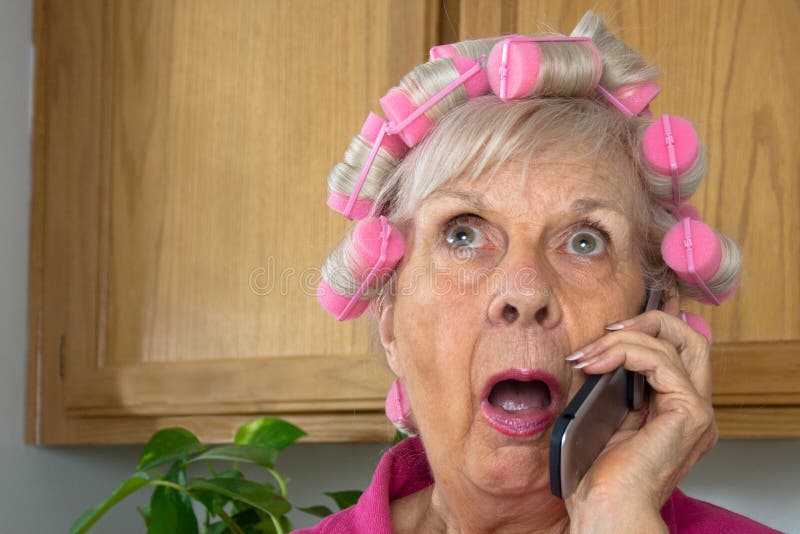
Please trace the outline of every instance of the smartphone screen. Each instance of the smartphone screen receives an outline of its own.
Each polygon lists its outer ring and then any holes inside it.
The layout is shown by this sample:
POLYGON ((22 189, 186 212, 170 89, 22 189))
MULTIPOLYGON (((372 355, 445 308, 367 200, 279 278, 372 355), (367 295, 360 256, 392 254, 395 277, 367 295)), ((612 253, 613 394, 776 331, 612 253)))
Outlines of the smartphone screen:
MULTIPOLYGON (((645 401, 645 377, 621 368, 610 373, 588 376, 584 384, 555 422, 551 436, 550 455, 550 471, 551 493, 565 500, 577 487, 580 481, 630 411, 640 409, 645 401)), ((648 292, 642 311, 658 308, 660 304, 660 294, 648 292)))

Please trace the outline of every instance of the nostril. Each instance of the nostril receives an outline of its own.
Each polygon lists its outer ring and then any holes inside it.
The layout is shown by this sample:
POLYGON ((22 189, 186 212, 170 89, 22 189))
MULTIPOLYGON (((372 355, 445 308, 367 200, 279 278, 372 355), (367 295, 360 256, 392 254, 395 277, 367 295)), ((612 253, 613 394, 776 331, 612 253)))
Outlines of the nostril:
POLYGON ((535 319, 538 324, 541 324, 546 318, 548 313, 546 307, 542 307, 537 311, 535 315, 535 319))
POLYGON ((517 320, 519 316, 519 312, 516 307, 509 304, 506 304, 503 310, 503 317, 507 323, 512 323, 517 320))

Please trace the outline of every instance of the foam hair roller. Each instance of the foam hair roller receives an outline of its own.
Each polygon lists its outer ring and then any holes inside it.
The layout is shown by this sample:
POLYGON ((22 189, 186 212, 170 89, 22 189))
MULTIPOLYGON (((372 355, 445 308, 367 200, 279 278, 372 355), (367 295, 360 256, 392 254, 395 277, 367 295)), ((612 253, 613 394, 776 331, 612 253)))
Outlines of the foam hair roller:
POLYGON ((471 58, 458 56, 449 59, 461 76, 450 83, 419 106, 415 105, 401 88, 393 88, 385 96, 380 99, 380 105, 391 122, 391 127, 409 147, 415 146, 433 126, 433 121, 424 113, 459 86, 463 86, 468 98, 472 98, 488 93, 488 84, 485 71, 477 60, 471 58))
POLYGON ((360 285, 352 295, 343 294, 334 289, 330 282, 323 277, 317 289, 317 297, 322 307, 341 321, 355 319, 365 311, 369 303, 369 299, 362 299, 363 293, 375 279, 389 274, 401 259, 405 250, 405 242, 401 232, 387 222, 385 217, 363 219, 358 222, 350 237, 350 251, 352 274, 360 285))
POLYGON ((398 378, 393 383, 387 395, 385 406, 385 410, 387 417, 394 426, 401 432, 407 435, 412 436, 417 435, 417 429, 411 415, 411 408, 402 383, 398 378))
POLYGON ((484 55, 488 55, 495 43, 504 38, 517 37, 523 37, 512 33, 511 35, 500 36, 489 38, 477 39, 457 42, 457 43, 438 45, 431 48, 429 54, 430 61, 446 57, 466 56, 478 59, 484 55))
POLYGON ((441 45, 437 45, 431 48, 429 52, 429 60, 431 61, 442 58, 448 57, 450 58, 458 56, 458 51, 453 44, 445 44, 441 45))
MULTIPOLYGON (((349 219, 358 220, 367 217, 371 210, 373 205, 373 200, 367 198, 363 199, 358 199, 354 202, 349 215, 349 219)), ((340 213, 344 214, 349 201, 349 196, 335 191, 331 191, 327 200, 327 206, 340 213)))
POLYGON ((722 260, 723 251, 721 241, 715 232, 708 226, 699 220, 694 220, 686 216, 666 234, 661 245, 661 253, 668 266, 685 282, 697 285, 707 297, 698 300, 703 304, 718 304, 730 297, 734 292, 738 284, 738 277, 733 286, 718 294, 713 294, 706 284, 718 273, 722 260))
MULTIPOLYGON (((402 159, 409 149, 398 136, 390 134, 384 132, 377 150, 383 150, 393 157, 398 160, 402 159)), ((362 126, 359 135, 366 141, 371 144, 375 143, 386 121, 378 115, 371 112, 362 126)), ((369 198, 356 198, 347 216, 351 219, 362 219, 370 213, 373 205, 373 200, 369 198)), ((345 215, 351 194, 347 195, 337 191, 331 191, 326 202, 330 208, 345 215)), ((364 162, 365 167, 369 162, 364 162)))
POLYGON ((680 311, 681 319, 693 329, 703 335, 707 340, 710 346, 712 339, 711 329, 707 322, 699 315, 689 312, 680 311))
POLYGON ((592 84, 592 88, 596 87, 602 73, 602 60, 598 49, 591 39, 583 37, 556 37, 528 38, 512 37, 499 42, 494 46, 489 56, 487 64, 488 79, 491 89, 501 100, 506 101, 541 94, 542 90, 539 86, 542 57, 542 50, 539 43, 548 42, 558 42, 569 43, 573 46, 580 46, 587 47, 592 54, 596 69, 596 78, 592 84))
MULTIPOLYGON (((375 113, 370 112, 359 133, 363 138, 373 144, 378 137, 381 128, 385 124, 385 120, 375 113)), ((409 149, 397 135, 385 134, 382 140, 380 146, 385 149, 398 160, 403 158, 409 149)))
POLYGON ((698 210, 693 206, 689 204, 682 204, 674 211, 674 215, 679 219, 682 219, 687 217, 693 220, 702 220, 698 210))
POLYGON ((699 186, 702 176, 689 176, 701 154, 698 136, 693 126, 688 120, 675 116, 663 115, 661 119, 654 122, 646 129, 642 139, 642 150, 647 167, 654 173, 662 177, 672 177, 671 195, 667 197, 660 195, 663 201, 666 197, 672 200, 674 204, 679 204, 689 199, 699 186), (681 198, 675 198, 682 194, 681 198))
POLYGON ((599 85, 597 86, 597 90, 612 104, 618 109, 629 117, 640 116, 650 117, 649 105, 658 94, 661 89, 653 82, 638 83, 625 85, 612 92, 599 85))
POLYGON ((630 84, 620 87, 612 93, 633 115, 638 115, 646 110, 646 109, 652 101, 660 92, 658 85, 652 82, 647 82, 638 84, 630 84))
MULTIPOLYGON (((722 255, 722 248, 719 238, 710 227, 698 220, 690 220, 694 270, 701 279, 707 283, 717 272, 721 263, 722 255)), ((670 229, 662 241, 661 251, 665 261, 674 272, 682 279, 687 282, 694 283, 696 279, 690 271, 684 244, 686 239, 683 220, 670 229)))

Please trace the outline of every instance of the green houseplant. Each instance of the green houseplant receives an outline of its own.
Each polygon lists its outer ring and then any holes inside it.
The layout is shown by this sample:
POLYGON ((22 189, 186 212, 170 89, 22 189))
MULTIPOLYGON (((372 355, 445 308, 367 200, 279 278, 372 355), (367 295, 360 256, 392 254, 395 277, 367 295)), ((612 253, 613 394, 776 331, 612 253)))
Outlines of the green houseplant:
MULTIPOLYGON (((131 494, 149 486, 152 490, 149 507, 138 507, 149 534, 244 534, 257 533, 280 534, 290 532, 292 526, 286 514, 293 508, 287 498, 286 482, 274 468, 278 453, 306 434, 299 428, 283 420, 271 418, 258 418, 238 428, 232 443, 220 445, 203 444, 190 431, 179 427, 163 429, 155 433, 147 443, 134 473, 102 501, 79 517, 72 525, 70 534, 83 534, 112 507, 131 494), (262 467, 266 480, 250 480, 238 469, 241 462, 251 463, 262 467), (192 501, 199 503, 204 517, 198 519, 192 501), (207 469, 207 475, 197 477, 194 473, 198 467, 207 469), (219 468, 219 461, 230 463, 225 470, 219 468)), ((341 491, 327 494, 342 509, 355 503, 361 491, 341 491)), ((333 512, 325 505, 297 509, 323 518, 333 512)))

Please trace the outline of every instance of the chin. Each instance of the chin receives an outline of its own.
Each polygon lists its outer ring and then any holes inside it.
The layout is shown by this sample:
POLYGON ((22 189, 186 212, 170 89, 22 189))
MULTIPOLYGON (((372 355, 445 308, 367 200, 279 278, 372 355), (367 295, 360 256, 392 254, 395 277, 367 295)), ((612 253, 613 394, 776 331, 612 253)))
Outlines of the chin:
POLYGON ((490 450, 475 456, 468 461, 467 466, 473 473, 473 480, 489 493, 517 496, 549 489, 549 431, 546 435, 536 436, 540 439, 523 442, 516 440, 503 440, 490 446, 490 450))

